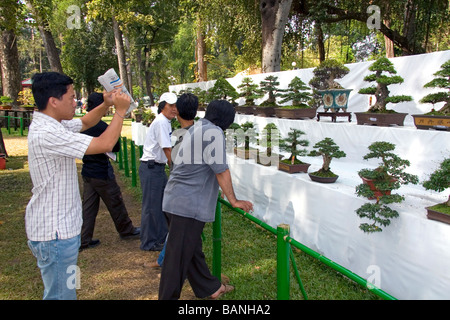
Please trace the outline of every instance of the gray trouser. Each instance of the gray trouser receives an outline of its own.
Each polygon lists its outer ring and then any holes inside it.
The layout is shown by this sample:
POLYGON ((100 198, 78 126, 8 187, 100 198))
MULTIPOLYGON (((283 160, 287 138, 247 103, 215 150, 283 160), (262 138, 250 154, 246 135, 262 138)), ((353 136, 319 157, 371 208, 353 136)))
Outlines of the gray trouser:
POLYGON ((155 245, 164 244, 168 229, 167 222, 162 211, 162 201, 165 187, 168 179, 165 170, 165 166, 161 165, 148 166, 147 163, 141 162, 139 169, 139 173, 142 193, 142 197, 141 230, 140 236, 141 240, 140 248, 143 250, 151 250, 155 245))

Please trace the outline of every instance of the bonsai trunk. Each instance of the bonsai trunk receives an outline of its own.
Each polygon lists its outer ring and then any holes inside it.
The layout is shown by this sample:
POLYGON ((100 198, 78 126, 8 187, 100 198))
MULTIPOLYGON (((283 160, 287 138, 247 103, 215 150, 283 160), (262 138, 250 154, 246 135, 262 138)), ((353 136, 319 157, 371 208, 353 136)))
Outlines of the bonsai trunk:
POLYGON ((446 205, 450 207, 450 194, 449 197, 446 203, 446 205))
POLYGON ((323 159, 323 163, 322 170, 328 172, 330 169, 330 164, 332 159, 329 155, 325 154, 322 154, 323 159))

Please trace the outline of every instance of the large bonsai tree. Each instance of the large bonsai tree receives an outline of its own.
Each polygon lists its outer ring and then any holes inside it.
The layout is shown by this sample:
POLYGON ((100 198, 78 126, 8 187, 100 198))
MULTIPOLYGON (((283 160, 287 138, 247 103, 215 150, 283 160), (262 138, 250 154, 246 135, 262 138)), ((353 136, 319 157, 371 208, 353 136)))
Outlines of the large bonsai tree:
POLYGON ((309 92, 310 88, 298 77, 294 77, 291 81, 285 93, 280 94, 280 97, 283 98, 279 103, 284 103, 292 101, 292 108, 307 108, 309 107, 308 103, 311 98, 311 93, 309 92))
POLYGON ((403 95, 389 96, 390 92, 388 88, 389 85, 403 83, 404 80, 401 76, 395 75, 397 73, 394 66, 388 58, 382 57, 375 61, 369 68, 373 73, 365 77, 363 81, 374 82, 378 85, 360 89, 358 93, 365 94, 375 95, 376 99, 376 103, 369 108, 369 112, 387 113, 386 105, 389 103, 398 103, 412 100, 412 96, 403 95))
POLYGON ((236 90, 227 80, 223 78, 218 78, 220 79, 217 79, 213 87, 209 90, 210 100, 214 100, 218 99, 229 100, 230 102, 234 102, 234 101, 239 95, 236 90))
POLYGON ((349 69, 339 61, 332 59, 328 59, 323 61, 320 65, 313 70, 314 77, 310 80, 309 84, 316 90, 337 89, 342 89, 342 86, 335 80, 342 78, 349 73, 349 69))
POLYGON ((248 77, 244 77, 240 85, 238 85, 237 89, 239 89, 239 97, 243 97, 245 100, 244 106, 252 106, 256 103, 253 101, 260 98, 263 97, 263 93, 259 90, 259 88, 258 84, 253 83, 252 79, 248 77))
POLYGON ((424 85, 425 88, 441 88, 446 90, 441 92, 433 93, 427 95, 420 100, 421 103, 432 103, 433 105, 440 102, 445 102, 444 106, 437 112, 445 114, 450 114, 450 59, 441 66, 441 70, 438 71, 433 75, 436 76, 433 80, 429 82, 424 85))
POLYGON ((276 99, 280 94, 281 90, 278 87, 280 83, 278 81, 278 77, 274 76, 269 76, 264 79, 264 80, 260 82, 260 89, 263 94, 268 94, 268 98, 263 102, 259 105, 262 106, 277 106, 276 99))
MULTIPOLYGON (((423 185, 427 190, 434 190, 440 192, 444 191, 445 189, 450 188, 450 158, 443 161, 440 165, 440 168, 436 170, 430 175, 429 179, 424 182, 423 185)), ((450 210, 450 196, 445 204, 450 210)))
POLYGON ((289 152, 290 154, 289 158, 281 161, 290 164, 302 164, 303 162, 297 158, 299 156, 307 156, 308 150, 300 147, 306 147, 309 145, 309 141, 305 139, 300 139, 300 136, 306 134, 302 130, 291 128, 291 132, 288 132, 288 137, 280 140, 279 149, 286 152, 289 152))
POLYGON ((356 194, 362 197, 366 197, 370 199, 376 199, 376 203, 367 203, 356 210, 357 215, 362 218, 367 218, 373 221, 372 223, 362 223, 359 228, 368 233, 382 231, 381 226, 386 226, 390 224, 390 219, 398 216, 398 212, 390 208, 387 204, 396 203, 400 203, 405 199, 402 195, 390 193, 392 191, 398 189, 404 184, 418 184, 418 176, 403 171, 410 165, 409 161, 401 158, 393 152, 395 145, 388 142, 380 141, 372 143, 369 147, 370 152, 364 156, 365 160, 377 158, 382 161, 376 169, 362 169, 357 173, 362 177, 372 180, 374 189, 371 189, 369 185, 365 183, 356 186, 356 194))

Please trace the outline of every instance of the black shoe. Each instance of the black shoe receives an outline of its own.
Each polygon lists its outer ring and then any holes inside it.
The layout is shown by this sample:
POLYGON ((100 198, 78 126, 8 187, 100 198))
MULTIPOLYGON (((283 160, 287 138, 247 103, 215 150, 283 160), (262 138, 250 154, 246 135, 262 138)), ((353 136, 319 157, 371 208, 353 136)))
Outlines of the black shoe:
POLYGON ((122 235, 120 235, 121 239, 128 239, 133 238, 139 236, 140 236, 140 227, 135 227, 132 232, 122 235))
POLYGON ((92 248, 93 248, 99 245, 100 244, 100 240, 98 239, 94 239, 92 240, 86 245, 81 245, 79 249, 79 253, 80 252, 85 249, 92 248))
POLYGON ((162 244, 156 244, 149 250, 152 251, 162 251, 162 250, 164 247, 164 243, 160 243, 162 244))

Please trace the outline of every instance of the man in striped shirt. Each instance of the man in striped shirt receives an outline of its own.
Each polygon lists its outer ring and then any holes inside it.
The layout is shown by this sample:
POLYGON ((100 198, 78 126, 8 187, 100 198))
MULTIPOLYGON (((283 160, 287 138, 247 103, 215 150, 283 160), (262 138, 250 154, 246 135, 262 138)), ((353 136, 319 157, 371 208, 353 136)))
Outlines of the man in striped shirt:
POLYGON ((77 169, 75 159, 80 159, 86 154, 97 154, 111 151, 120 136, 123 120, 131 102, 128 96, 119 92, 104 93, 104 104, 79 119, 74 119, 76 104, 72 78, 56 72, 36 73, 32 79, 32 90, 38 110, 34 112, 28 135, 28 159, 30 173, 33 185, 32 196, 26 208, 25 223, 29 246, 36 258, 44 285, 44 299, 76 299, 77 278, 79 277, 77 263, 82 217, 81 199, 79 190, 77 169), (100 136, 96 138, 79 133, 98 123, 105 112, 112 105, 116 107, 116 112, 107 130, 100 136))

